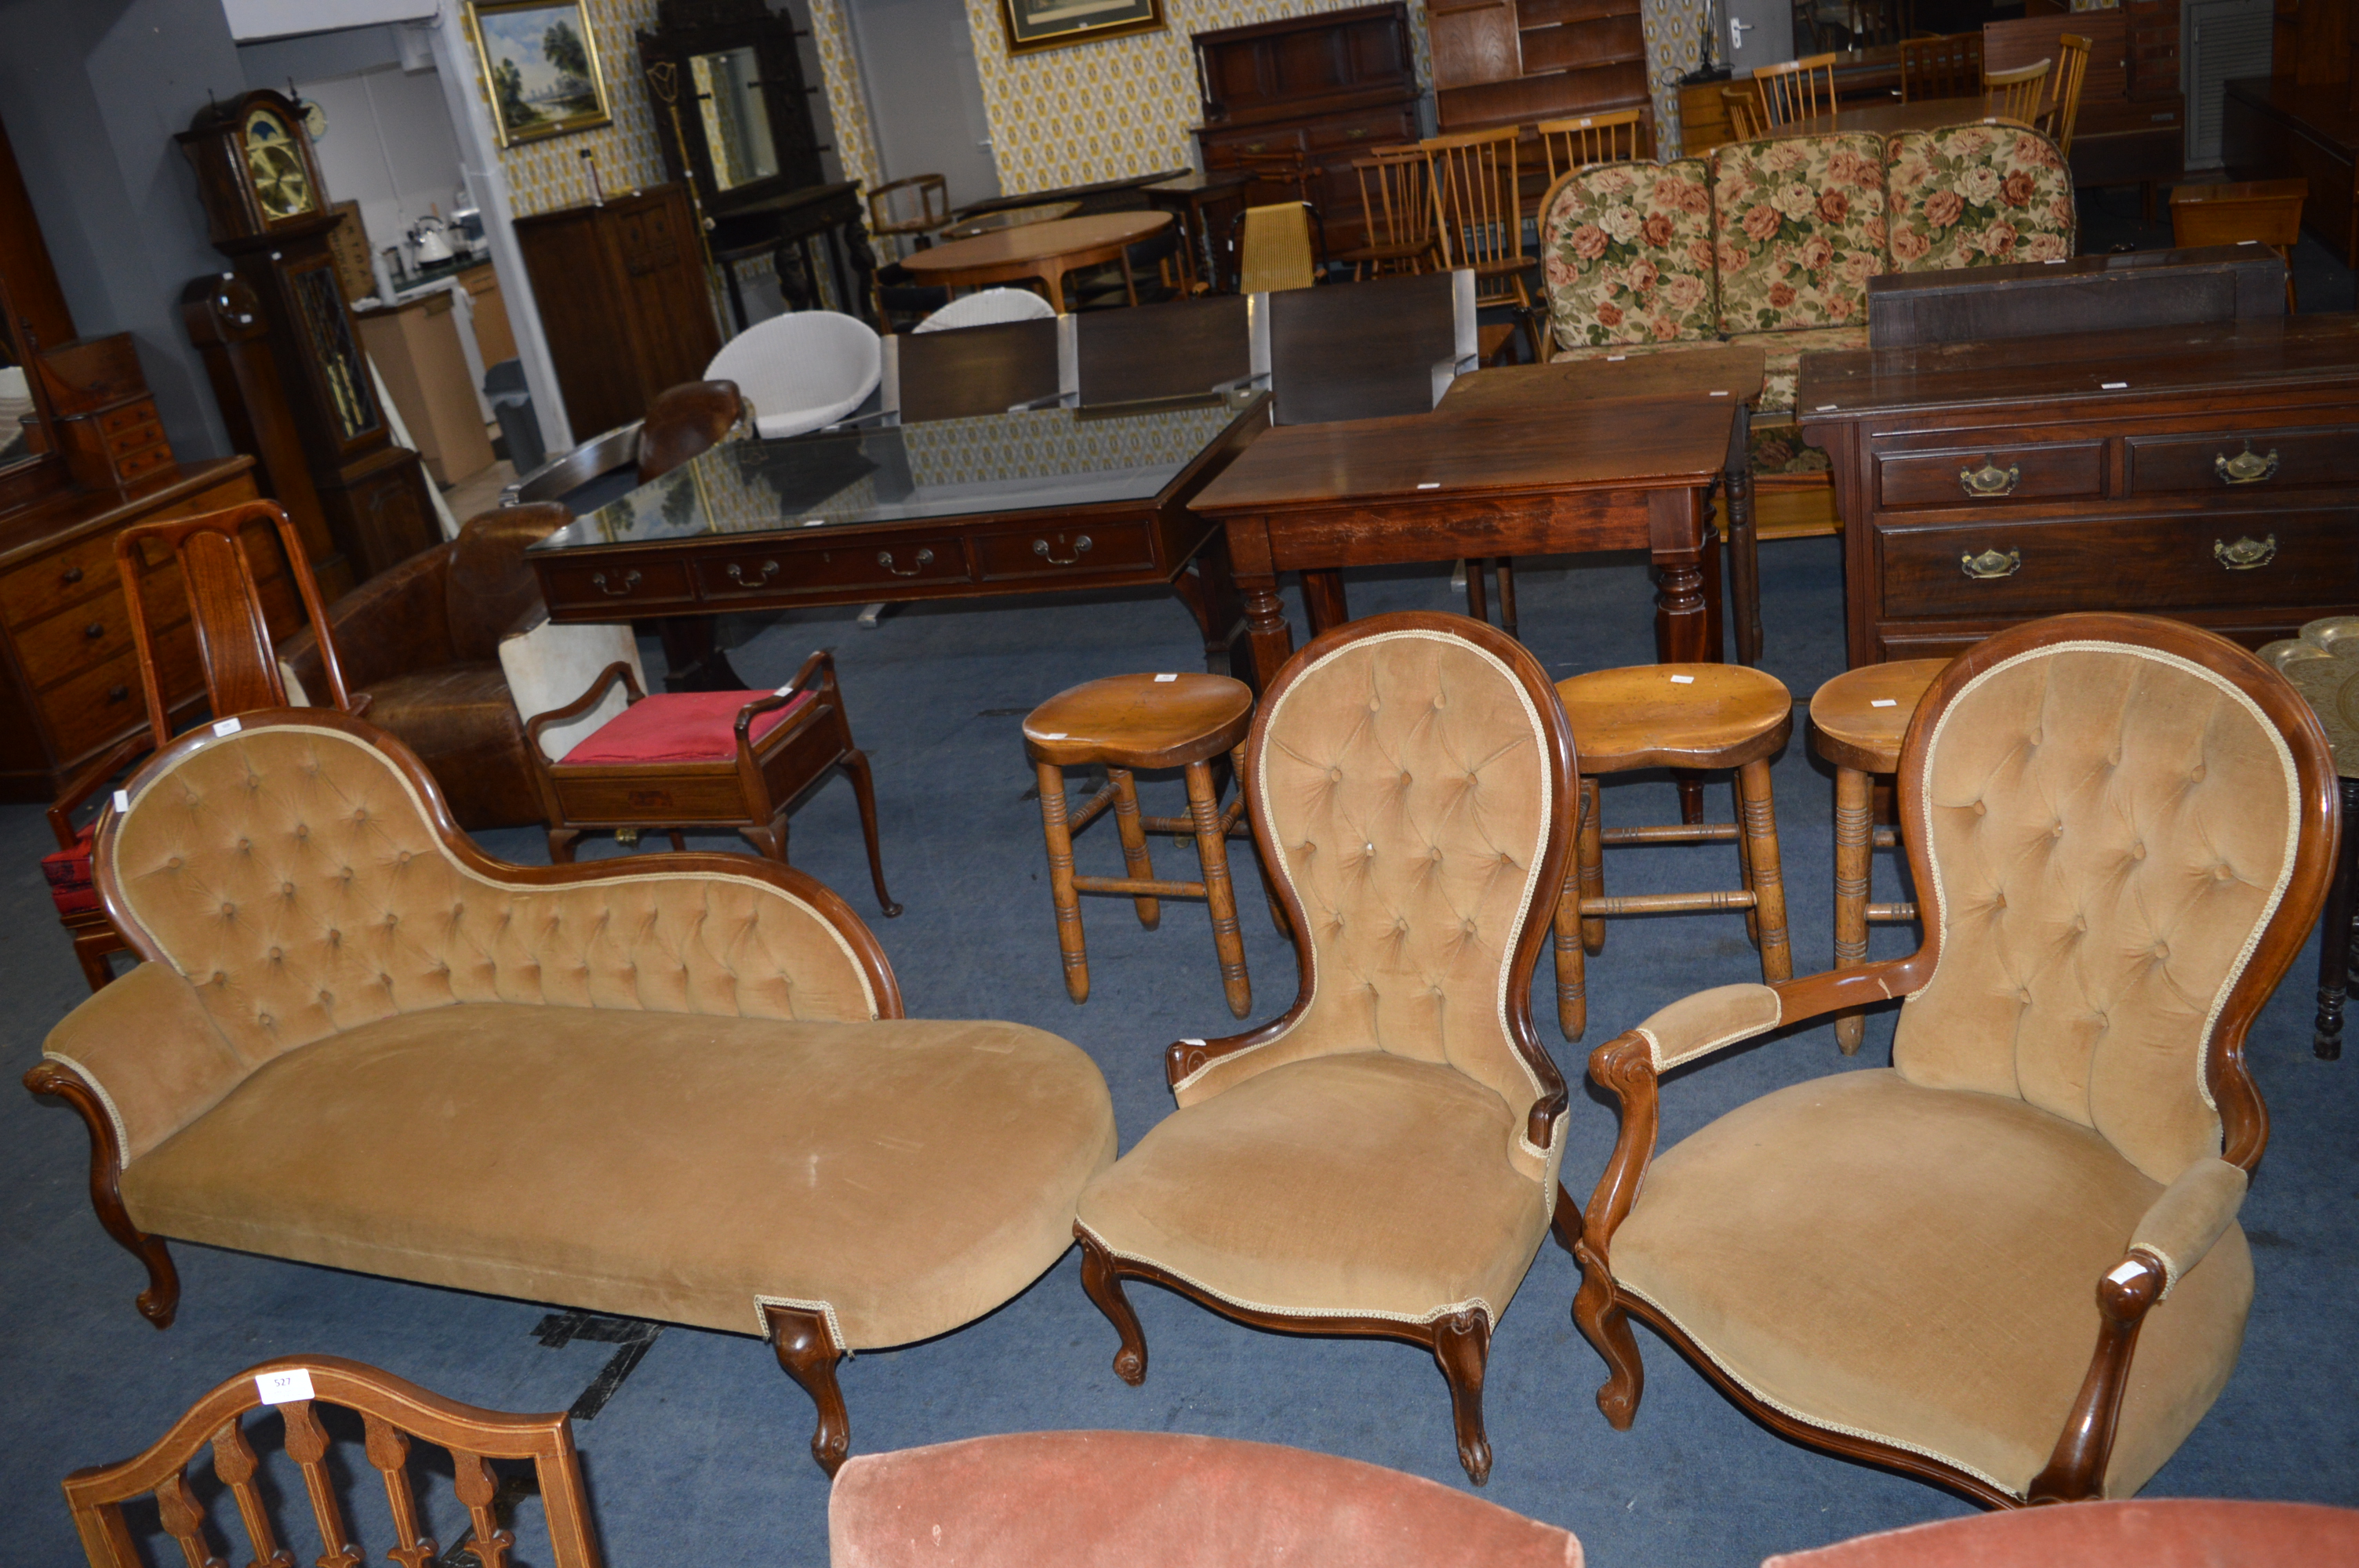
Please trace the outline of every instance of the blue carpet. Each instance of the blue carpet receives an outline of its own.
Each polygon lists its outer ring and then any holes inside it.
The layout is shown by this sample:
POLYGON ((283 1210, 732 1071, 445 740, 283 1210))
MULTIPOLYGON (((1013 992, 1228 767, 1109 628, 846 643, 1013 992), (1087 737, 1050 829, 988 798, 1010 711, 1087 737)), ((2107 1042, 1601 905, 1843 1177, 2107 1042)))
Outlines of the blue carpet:
MULTIPOLYGON (((1169 1111, 1160 1057, 1171 1039, 1230 1032, 1201 906, 1169 903, 1160 931, 1142 932, 1121 899, 1087 901, 1093 1000, 1078 1009, 1064 998, 1018 714, 1063 687, 1112 672, 1192 667, 1200 655, 1190 620, 1168 597, 908 608, 864 631, 844 611, 799 614, 764 629, 734 657, 752 683, 780 682, 812 646, 834 648, 856 734, 875 762, 888 879, 908 913, 875 925, 916 1016, 1015 1019, 1064 1034, 1090 1052, 1110 1080, 1125 1148, 1169 1111)), ((70 1111, 0 1091, 0 1564, 78 1561, 57 1482, 67 1470, 136 1454, 211 1385, 266 1355, 329 1352, 379 1365, 455 1398, 506 1410, 564 1409, 599 1370, 609 1346, 542 1347, 531 1332, 547 1309, 176 1244, 185 1291, 178 1325, 158 1335, 131 1308, 140 1271, 97 1227, 84 1194, 85 1137, 70 1111)), ((1109 1369, 1116 1337, 1082 1294, 1071 1254, 1005 1309, 940 1341, 858 1357, 842 1368, 857 1452, 1022 1429, 1133 1428, 1216 1433, 1324 1449, 1460 1486, 1445 1387, 1428 1357, 1408 1346, 1282 1337, 1240 1327, 1147 1286, 1133 1289, 1152 1357, 1147 1385, 1130 1390, 1109 1369)), ((1577 1269, 1548 1244, 1494 1339, 1485 1403, 1496 1463, 1485 1497, 1578 1532, 1600 1568, 1755 1564, 1766 1554, 1970 1510, 1940 1490, 1802 1450, 1756 1426, 1643 1331, 1649 1380, 1635 1429, 1614 1433, 1591 1402, 1603 1369, 1569 1321, 1577 1269)), ((2359 1503, 2359 1376, 2339 1322, 2359 1294, 2357 1063, 2319 1064, 2309 1054, 2310 954, 2252 1033, 2249 1054, 2275 1117, 2273 1141, 2245 1211, 2260 1279, 2241 1365, 2216 1407, 2148 1492, 2359 1503)), ((807 1455, 812 1410, 755 1338, 669 1327, 579 1440, 609 1563, 793 1565, 825 1562, 827 1483, 807 1455)), ((1758 974, 1735 915, 1619 921, 1591 971, 1592 1030, 1580 1046, 1556 1037, 1549 961, 1535 978, 1540 1032, 1576 1087, 1565 1174, 1584 1197, 1614 1138, 1613 1109, 1582 1078, 1586 1050, 1688 990, 1758 974)), ((1532 563, 1519 575, 1524 635, 1553 676, 1651 658, 1649 590, 1641 557, 1532 563)), ((33 866, 48 838, 37 808, 0 808, 7 1074, 19 1075, 83 988, 33 866)), ((1842 668, 1840 557, 1832 539, 1765 547, 1766 665, 1801 697, 1842 668)), ((1821 1026, 1678 1074, 1664 1096, 1666 1142, 1777 1085, 1888 1059, 1889 1012, 1850 1064, 1821 1026)), ((1799 730, 1774 770, 1799 968, 1823 968, 1831 949, 1831 776, 1808 753, 1799 730)), ((851 793, 832 782, 794 818, 793 860, 874 914, 851 793)), ((1711 885, 1733 874, 1724 849, 1614 852, 1608 884, 1625 891, 1711 885)), ((1281 1011, 1295 992, 1291 958, 1244 881, 1256 1022, 1281 1011)), ((1353 610, 1453 608, 1445 577, 1424 571, 1353 579, 1353 610)), ((1608 821, 1674 820, 1667 781, 1607 784, 1608 821)), ((539 834, 488 835, 495 854, 541 862, 539 834)), ((1084 866, 1120 867, 1109 825, 1082 838, 1084 866)), ((1148 811, 1179 810, 1177 778, 1147 784, 1148 811)), ((1158 865, 1189 875, 1192 854, 1161 841, 1158 865)), ((1907 952, 1912 933, 1880 927, 1876 953, 1907 952)), ((1899 871, 1883 856, 1878 897, 1898 896, 1899 871)))

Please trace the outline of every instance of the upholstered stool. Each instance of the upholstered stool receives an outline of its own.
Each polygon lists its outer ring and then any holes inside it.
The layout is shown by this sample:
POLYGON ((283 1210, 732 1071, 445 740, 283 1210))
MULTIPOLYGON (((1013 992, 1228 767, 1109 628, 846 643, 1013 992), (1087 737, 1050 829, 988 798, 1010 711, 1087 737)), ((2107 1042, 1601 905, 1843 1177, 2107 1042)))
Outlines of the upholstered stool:
POLYGON ((1212 759, 1239 751, 1250 726, 1254 700, 1249 687, 1235 680, 1201 673, 1111 676, 1071 688, 1033 708, 1023 725, 1027 753, 1035 764, 1066 987, 1075 1003, 1087 1001, 1090 981, 1079 893, 1128 893, 1144 927, 1158 926, 1162 897, 1201 897, 1208 903, 1226 1000, 1234 1015, 1245 1018, 1250 1006, 1250 988, 1227 857, 1227 838, 1242 825, 1243 794, 1223 812, 1212 773, 1212 759), (1076 876, 1071 836, 1112 806, 1129 875, 1118 878, 1076 876), (1134 771, 1183 767, 1190 817, 1141 816, 1135 788, 1134 771), (1149 831, 1194 835, 1201 863, 1201 882, 1155 879, 1146 838, 1149 831), (1063 769, 1091 763, 1105 765, 1109 782, 1076 812, 1068 813, 1063 769))
POLYGON ((1596 671, 1562 680, 1556 688, 1571 727, 1582 784, 1575 872, 1565 880, 1554 925, 1559 1018, 1564 1037, 1577 1040, 1586 1027, 1584 955, 1602 952, 1609 916, 1743 910, 1766 983, 1790 979, 1791 965, 1769 763, 1790 734, 1792 701, 1784 684, 1757 668, 1713 664, 1665 664, 1596 671), (1738 822, 1605 828, 1602 825, 1599 776, 1657 767, 1734 772, 1738 822), (1715 892, 1608 896, 1603 892, 1603 846, 1733 842, 1737 846, 1741 887, 1715 892))
MULTIPOLYGON (((1949 660, 1926 659, 1865 665, 1832 678, 1818 688, 1810 704, 1810 744, 1814 752, 1835 767, 1834 874, 1834 968, 1857 968, 1866 961, 1868 924, 1909 922, 1917 919, 1917 906, 1912 903, 1870 903, 1872 849, 1897 846, 1898 830, 1873 824, 1874 781, 1896 773, 1902 741, 1921 697, 1949 660)), ((1864 1037, 1864 1016, 1854 1010, 1836 1016, 1835 1028, 1839 1047, 1846 1055, 1857 1054, 1864 1037)))

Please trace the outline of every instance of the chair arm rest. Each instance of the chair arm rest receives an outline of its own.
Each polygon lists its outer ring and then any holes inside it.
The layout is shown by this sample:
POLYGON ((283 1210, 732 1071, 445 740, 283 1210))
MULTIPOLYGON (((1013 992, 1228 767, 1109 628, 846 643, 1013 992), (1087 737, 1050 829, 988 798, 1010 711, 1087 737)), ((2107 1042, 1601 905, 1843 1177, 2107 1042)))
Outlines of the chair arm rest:
POLYGON ((2148 1254, 2161 1266, 2164 1275, 2163 1296, 2201 1260, 2237 1216, 2247 1189, 2249 1175, 2243 1168, 2216 1158, 2201 1160, 2188 1168, 2158 1197, 2134 1229, 2128 1250, 2148 1254))
POLYGON ((1698 991, 1657 1011, 1630 1032, 1646 1040, 1654 1071, 1658 1074, 1772 1030, 1833 1011, 1906 995, 1924 983, 1922 953, 1859 968, 1827 971, 1775 985, 1743 983, 1698 991))
POLYGON ((71 850, 76 849, 80 832, 71 826, 71 816, 98 795, 118 773, 154 747, 153 730, 143 730, 108 751, 67 784, 57 799, 47 809, 47 818, 60 849, 71 850))
MULTIPOLYGON (((536 612, 534 625, 510 633, 498 644, 499 660, 518 716, 528 719, 559 708, 619 665, 641 691, 646 683, 636 639, 627 623, 570 624, 548 621, 544 612, 536 612)), ((553 726, 537 738, 545 758, 560 760, 575 745, 617 717, 628 704, 624 694, 608 691, 604 699, 585 715, 553 726)))
POLYGON ((202 1116, 242 1082, 249 1071, 206 1011, 194 986, 168 964, 147 961, 82 1002, 51 1031, 45 1044, 43 1062, 27 1080, 36 1092, 58 1092, 32 1081, 47 1068, 62 1068, 80 1078, 104 1109, 125 1166, 202 1116))
POLYGON ((563 707, 529 717, 525 724, 528 744, 540 748, 544 731, 595 709, 617 680, 623 684, 629 701, 640 700, 645 691, 633 673, 633 661, 617 660, 602 669, 583 694, 563 707))

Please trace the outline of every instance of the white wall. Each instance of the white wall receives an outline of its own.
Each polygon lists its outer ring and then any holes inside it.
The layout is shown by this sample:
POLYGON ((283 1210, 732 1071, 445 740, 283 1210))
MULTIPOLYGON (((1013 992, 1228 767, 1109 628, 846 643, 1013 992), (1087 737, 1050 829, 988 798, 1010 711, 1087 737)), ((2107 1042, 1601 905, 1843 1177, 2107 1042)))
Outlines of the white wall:
POLYGON ((412 225, 434 210, 448 219, 461 181, 461 158, 436 71, 408 72, 388 65, 349 76, 298 83, 304 96, 319 103, 327 116, 327 132, 316 145, 324 180, 333 199, 356 200, 374 250, 397 243, 412 225))

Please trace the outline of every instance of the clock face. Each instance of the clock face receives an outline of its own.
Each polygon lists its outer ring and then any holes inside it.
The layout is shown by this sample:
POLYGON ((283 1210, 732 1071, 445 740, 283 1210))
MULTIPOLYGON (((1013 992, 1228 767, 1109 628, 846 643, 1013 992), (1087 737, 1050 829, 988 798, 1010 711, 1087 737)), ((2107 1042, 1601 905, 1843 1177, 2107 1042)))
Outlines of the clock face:
POLYGON ((311 186, 307 166, 286 121, 272 108, 255 108, 245 123, 245 156, 255 196, 267 220, 275 222, 318 210, 318 195, 311 186))

